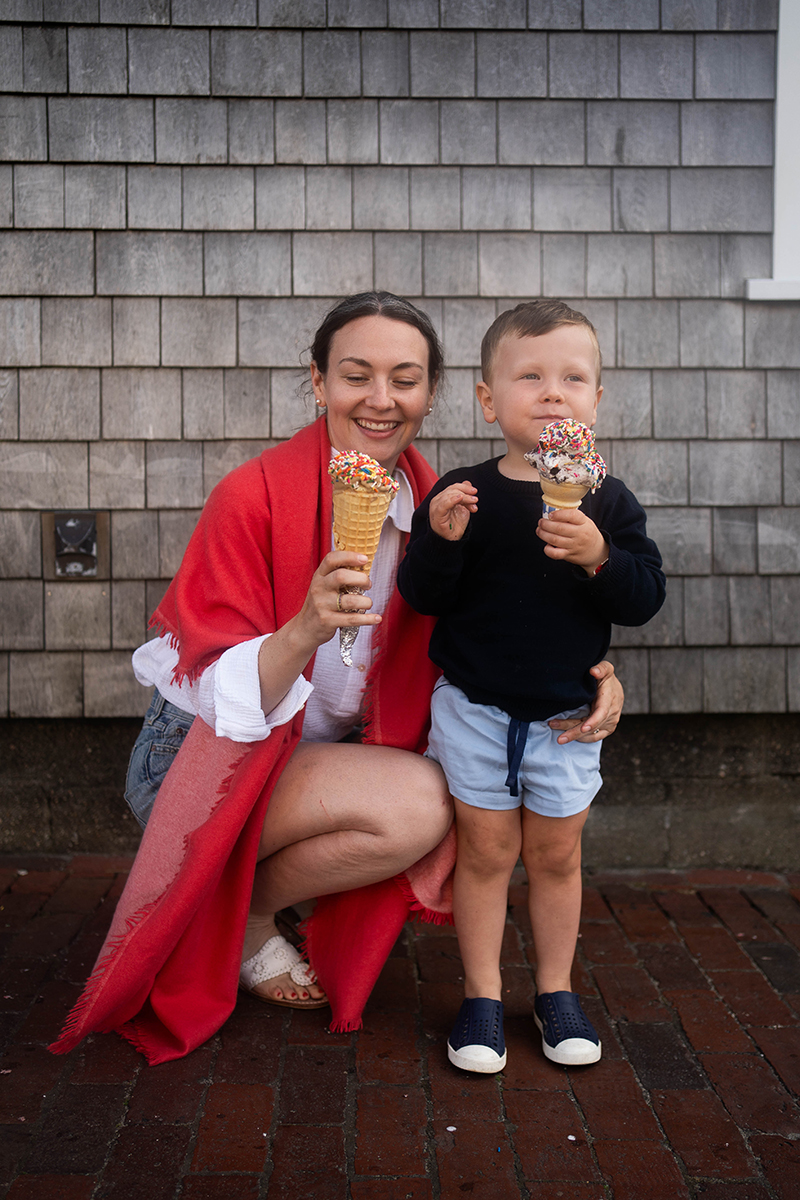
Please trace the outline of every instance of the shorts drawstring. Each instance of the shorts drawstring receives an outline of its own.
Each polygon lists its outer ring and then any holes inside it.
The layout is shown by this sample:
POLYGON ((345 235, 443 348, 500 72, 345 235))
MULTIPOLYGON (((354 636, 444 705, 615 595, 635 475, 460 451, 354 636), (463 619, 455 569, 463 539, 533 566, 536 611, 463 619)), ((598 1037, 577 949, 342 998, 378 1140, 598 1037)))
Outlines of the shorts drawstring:
POLYGON ((507 746, 508 774, 504 784, 509 788, 511 797, 519 796, 518 779, 518 773, 521 765, 529 730, 530 722, 521 721, 515 718, 510 718, 508 731, 507 746))

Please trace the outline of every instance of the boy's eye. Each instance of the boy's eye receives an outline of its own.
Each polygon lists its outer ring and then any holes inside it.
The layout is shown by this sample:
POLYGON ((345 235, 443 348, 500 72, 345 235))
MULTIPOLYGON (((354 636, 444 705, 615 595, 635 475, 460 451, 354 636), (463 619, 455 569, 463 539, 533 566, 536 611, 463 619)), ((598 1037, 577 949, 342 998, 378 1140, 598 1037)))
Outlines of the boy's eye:
POLYGON ((529 379, 538 379, 541 377, 535 372, 530 372, 523 377, 529 379))

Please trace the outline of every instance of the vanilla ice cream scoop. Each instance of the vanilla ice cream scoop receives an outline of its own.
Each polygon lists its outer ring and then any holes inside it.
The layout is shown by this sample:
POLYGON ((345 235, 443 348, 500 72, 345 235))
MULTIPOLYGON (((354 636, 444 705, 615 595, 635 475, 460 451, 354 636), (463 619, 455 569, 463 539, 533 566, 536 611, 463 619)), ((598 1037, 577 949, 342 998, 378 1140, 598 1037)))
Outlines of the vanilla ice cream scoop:
POLYGON ((556 509, 578 508, 587 491, 599 488, 606 474, 606 465, 595 449, 594 435, 588 427, 570 418, 547 424, 542 432, 537 447, 524 455, 525 460, 537 469, 544 498, 543 515, 547 516, 556 509))

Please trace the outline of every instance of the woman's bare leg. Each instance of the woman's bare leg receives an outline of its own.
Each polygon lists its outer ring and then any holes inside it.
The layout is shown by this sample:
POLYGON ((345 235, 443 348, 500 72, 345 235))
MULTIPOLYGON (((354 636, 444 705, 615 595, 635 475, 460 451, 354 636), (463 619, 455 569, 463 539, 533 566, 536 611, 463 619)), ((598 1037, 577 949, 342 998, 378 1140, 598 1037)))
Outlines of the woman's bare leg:
MULTIPOLYGON (((435 847, 447 831, 453 815, 443 773, 437 765, 419 755, 394 748, 350 744, 300 743, 272 793, 263 829, 244 946, 244 958, 251 957, 277 930, 273 919, 277 910, 313 897, 379 882, 404 870, 435 847)), ((323 995, 318 987, 298 990, 285 975, 258 986, 257 992, 279 999, 323 995)))

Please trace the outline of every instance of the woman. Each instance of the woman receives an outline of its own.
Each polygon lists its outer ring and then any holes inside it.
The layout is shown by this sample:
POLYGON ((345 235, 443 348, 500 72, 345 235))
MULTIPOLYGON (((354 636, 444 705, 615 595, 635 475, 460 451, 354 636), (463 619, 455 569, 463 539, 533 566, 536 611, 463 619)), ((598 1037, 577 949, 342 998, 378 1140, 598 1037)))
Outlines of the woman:
MULTIPOLYGON (((358 1028, 362 1007, 411 907, 433 920, 448 920, 447 880, 453 859, 450 800, 439 768, 424 757, 430 694, 437 674, 426 654, 431 622, 408 609, 393 584, 413 510, 436 479, 412 444, 431 406, 442 372, 442 349, 429 319, 412 305, 386 293, 366 293, 340 301, 324 319, 312 346, 311 379, 322 419, 228 476, 212 493, 175 579, 152 621, 163 633, 152 652, 137 652, 137 671, 195 720, 160 790, 129 882, 94 974, 54 1049, 66 1051, 91 1029, 119 1029, 155 1063, 187 1052, 218 1029, 235 1003, 237 981, 263 1000, 300 1007, 325 1003, 325 993, 276 932, 275 913, 286 906, 320 896, 307 936, 311 959, 333 1006, 335 1029, 358 1028), (386 522, 370 580, 354 554, 331 551, 331 490, 327 470, 332 449, 364 451, 397 475, 402 487, 386 522), (355 669, 342 666, 334 633, 342 626, 359 626, 355 669), (353 585, 372 595, 344 594, 353 585)), ((594 668, 602 681, 594 710, 581 728, 564 721, 565 737, 602 738, 616 726, 621 690, 608 664, 594 668)), ((147 807, 147 797, 133 789, 130 798, 147 807)))

